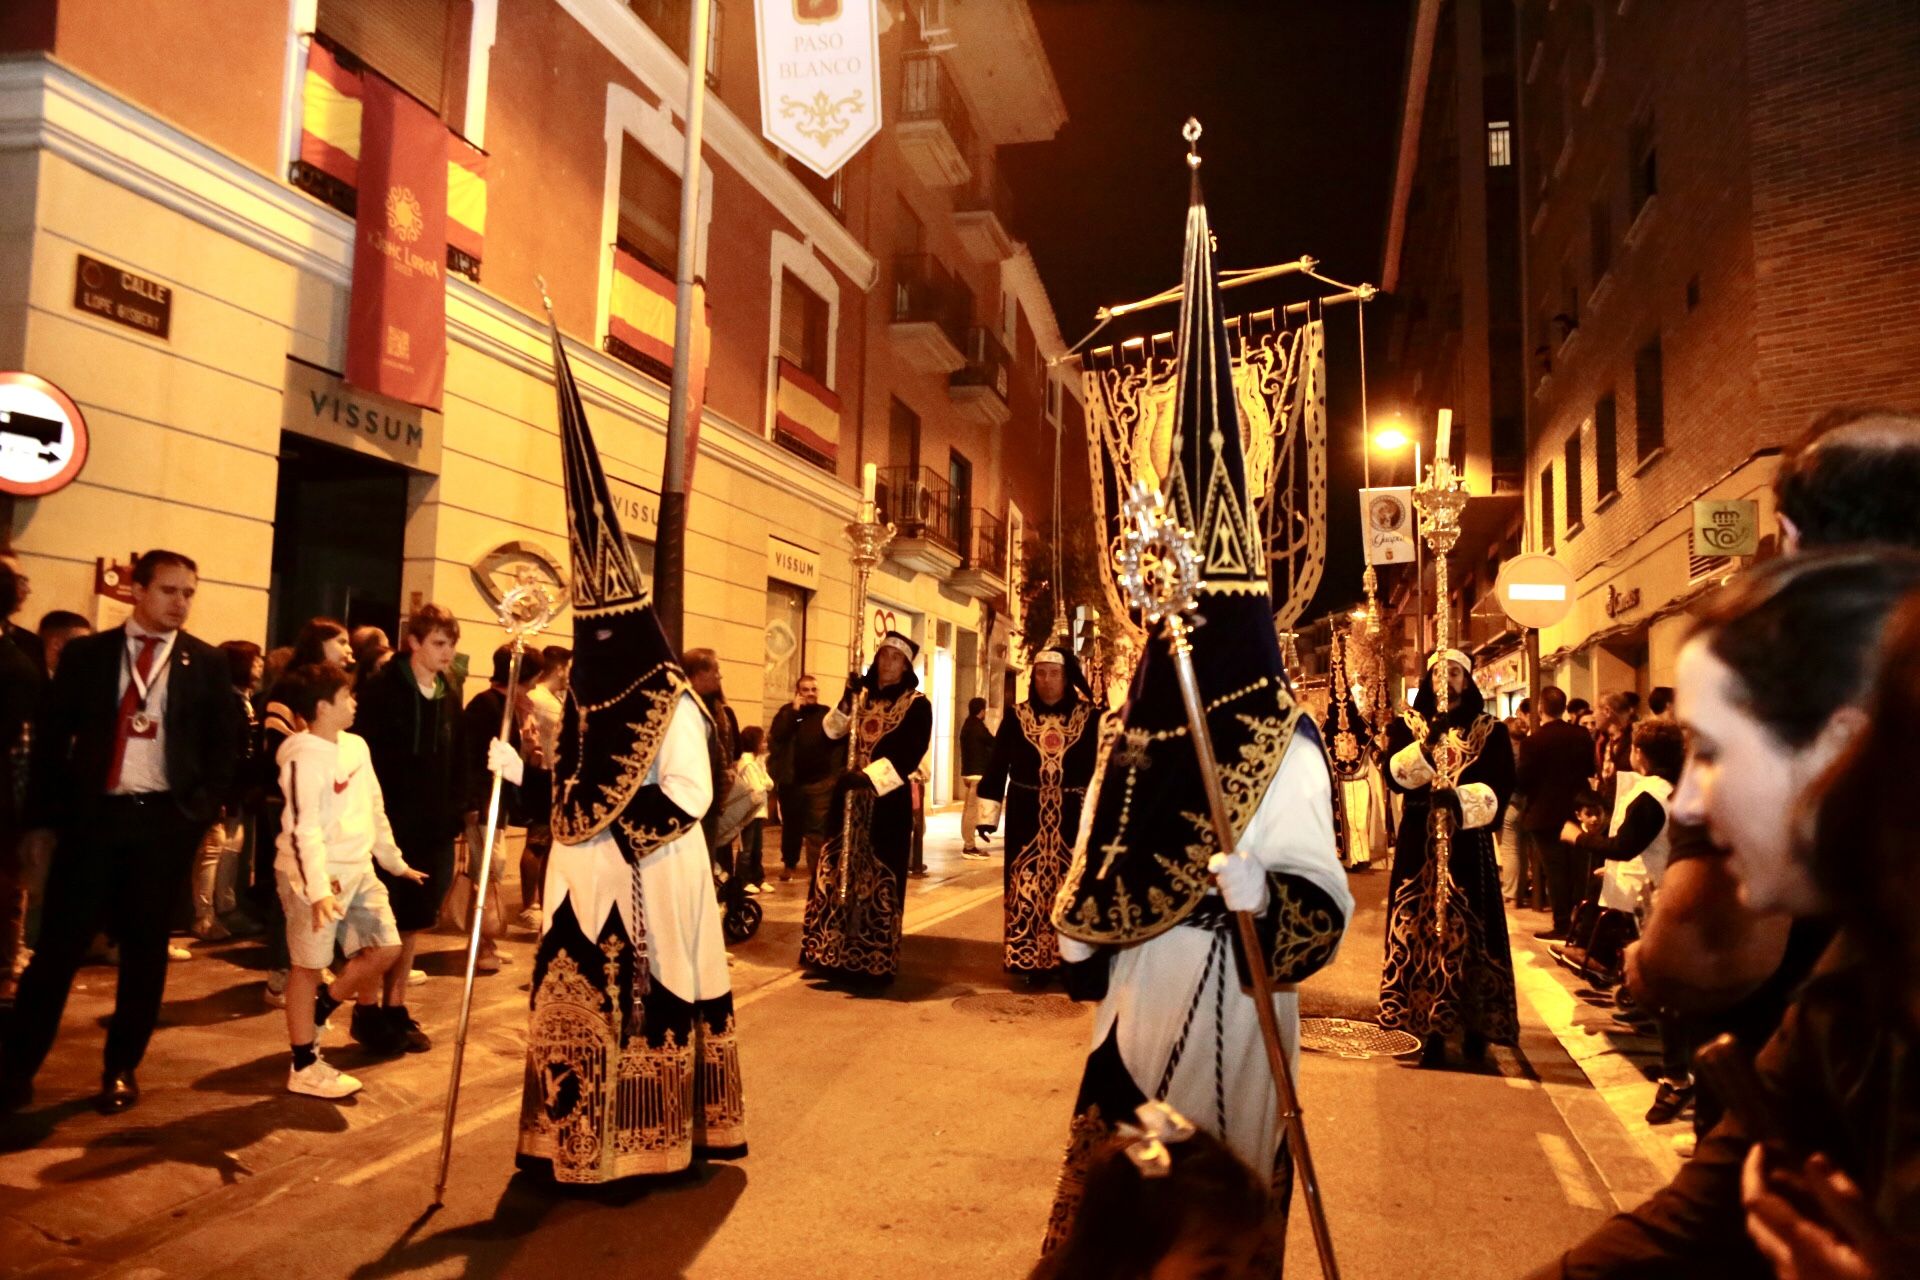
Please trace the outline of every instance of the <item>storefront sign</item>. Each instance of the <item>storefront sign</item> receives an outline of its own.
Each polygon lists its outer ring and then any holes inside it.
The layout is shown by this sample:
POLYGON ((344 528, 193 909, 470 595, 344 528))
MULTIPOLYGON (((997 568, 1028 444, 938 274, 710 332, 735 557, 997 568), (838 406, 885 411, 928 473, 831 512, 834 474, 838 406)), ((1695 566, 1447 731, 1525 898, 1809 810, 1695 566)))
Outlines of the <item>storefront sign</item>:
POLYGON ((172 290, 167 286, 83 254, 78 254, 76 264, 73 304, 75 308, 162 340, 169 339, 172 290))
POLYGON ((79 408, 59 387, 36 376, 22 372, 0 372, 0 493, 36 497, 54 493, 69 484, 83 468, 89 452, 89 431, 79 408))
POLYGON ((608 475, 607 481, 611 498, 623 533, 631 539, 638 539, 650 543, 657 539, 658 515, 660 496, 657 491, 608 475))
POLYGON ((1694 526, 1693 533, 1694 554, 1700 556, 1752 556, 1757 554, 1759 537, 1758 502, 1752 499, 1698 500, 1693 503, 1694 526))
POLYGON ((777 537, 769 535, 767 550, 767 571, 770 578, 817 590, 819 583, 819 557, 817 552, 777 537))
POLYGON ((1605 598, 1605 610, 1608 617, 1613 618, 1639 607, 1641 599, 1640 589, 1635 587, 1622 591, 1609 583, 1605 598))
MULTIPOLYGON (((920 615, 884 602, 869 598, 867 602, 866 630, 863 647, 867 663, 871 662, 879 643, 889 631, 894 631, 913 639, 920 615)), ((917 669, 922 664, 916 662, 917 669)))
POLYGON ((1411 488, 1363 488, 1360 492, 1363 539, 1367 565, 1379 565, 1412 563, 1415 553, 1415 525, 1411 488))
POLYGON ((351 387, 341 376, 291 358, 287 359, 282 429, 431 474, 439 474, 444 420, 438 413, 351 387))
POLYGON ((446 349, 444 251, 446 241, 447 147, 445 125, 424 106, 377 76, 364 82, 353 271, 347 342, 346 376, 355 386, 410 403, 439 409, 442 399, 446 349))
MULTIPOLYGON (((766 138, 826 179, 840 169, 881 127, 880 63, 875 0, 756 0, 763 133, 766 138)), ((938 94, 952 90, 933 76, 940 64, 932 58, 909 65, 907 95, 929 108, 938 107, 938 94), (924 86, 913 82, 917 74, 927 77, 924 86)))

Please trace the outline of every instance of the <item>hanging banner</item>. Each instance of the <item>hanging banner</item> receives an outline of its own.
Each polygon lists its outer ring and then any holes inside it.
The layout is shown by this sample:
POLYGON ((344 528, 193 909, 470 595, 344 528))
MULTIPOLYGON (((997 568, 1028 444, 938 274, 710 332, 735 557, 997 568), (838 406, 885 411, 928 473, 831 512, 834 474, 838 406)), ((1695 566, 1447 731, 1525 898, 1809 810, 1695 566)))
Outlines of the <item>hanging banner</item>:
POLYGON ((766 138, 821 176, 829 179, 881 129, 880 63, 875 0, 755 0, 763 129, 766 138))
POLYGON ((1364 488, 1359 492, 1366 564, 1375 565, 1412 563, 1415 552, 1414 536, 1416 531, 1411 487, 1394 488, 1364 488))
POLYGON ((441 405, 445 362, 446 131, 441 121, 419 103, 376 76, 364 81, 354 262, 345 373, 355 387, 437 410, 441 405))

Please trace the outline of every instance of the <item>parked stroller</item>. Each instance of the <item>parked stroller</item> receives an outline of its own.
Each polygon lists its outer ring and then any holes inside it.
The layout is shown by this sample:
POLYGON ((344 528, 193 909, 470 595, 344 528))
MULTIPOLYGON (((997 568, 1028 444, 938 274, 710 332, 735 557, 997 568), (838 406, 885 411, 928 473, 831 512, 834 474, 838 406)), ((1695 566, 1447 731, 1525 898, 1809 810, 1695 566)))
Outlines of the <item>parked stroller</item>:
POLYGON ((721 809, 710 849, 716 892, 722 914, 723 935, 728 945, 742 943, 754 937, 763 921, 763 908, 755 898, 747 894, 745 881, 735 874, 736 839, 756 808, 750 791, 744 792, 736 786, 728 795, 721 809))

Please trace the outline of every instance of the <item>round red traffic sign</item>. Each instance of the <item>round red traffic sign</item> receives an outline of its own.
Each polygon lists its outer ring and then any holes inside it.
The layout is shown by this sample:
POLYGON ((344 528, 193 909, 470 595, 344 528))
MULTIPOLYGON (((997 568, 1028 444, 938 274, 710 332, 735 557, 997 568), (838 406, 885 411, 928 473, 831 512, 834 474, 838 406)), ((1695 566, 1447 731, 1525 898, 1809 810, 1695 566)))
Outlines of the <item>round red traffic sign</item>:
POLYGON ((30 373, 12 371, 0 372, 0 492, 20 496, 41 496, 58 491, 77 477, 88 457, 89 436, 83 415, 77 405, 55 385, 30 373))
POLYGON ((1573 605, 1575 581, 1572 572, 1554 557, 1540 553, 1527 553, 1508 560, 1501 569, 1495 588, 1497 598, 1510 619, 1520 626, 1538 630, 1556 625, 1566 617, 1573 605))

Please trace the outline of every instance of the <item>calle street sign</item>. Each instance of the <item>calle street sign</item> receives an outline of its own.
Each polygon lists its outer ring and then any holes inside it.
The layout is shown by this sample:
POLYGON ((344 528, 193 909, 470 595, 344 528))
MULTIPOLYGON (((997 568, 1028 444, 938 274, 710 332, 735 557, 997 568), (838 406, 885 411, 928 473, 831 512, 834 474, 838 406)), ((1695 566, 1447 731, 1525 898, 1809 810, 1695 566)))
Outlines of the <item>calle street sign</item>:
POLYGON ((1495 586, 1496 597, 1509 618, 1519 626, 1539 630, 1556 625, 1566 617, 1573 605, 1575 580, 1570 570, 1552 556, 1539 553, 1528 553, 1513 558, 1503 565, 1495 586))

